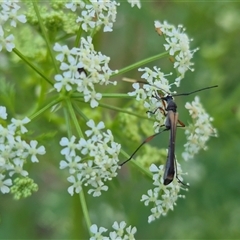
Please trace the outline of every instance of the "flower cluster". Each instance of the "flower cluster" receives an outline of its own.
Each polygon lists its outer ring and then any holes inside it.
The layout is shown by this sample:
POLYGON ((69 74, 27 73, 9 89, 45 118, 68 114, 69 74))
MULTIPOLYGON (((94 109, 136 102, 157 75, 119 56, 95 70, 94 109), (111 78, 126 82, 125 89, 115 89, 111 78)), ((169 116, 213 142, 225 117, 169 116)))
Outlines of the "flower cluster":
POLYGON ((190 67, 194 64, 191 61, 192 57, 193 59, 193 55, 198 49, 199 48, 191 50, 190 49, 190 42, 193 39, 189 39, 185 32, 185 27, 184 29, 182 25, 178 25, 177 29, 174 25, 169 24, 165 21, 162 23, 158 21, 155 21, 155 26, 156 30, 160 35, 164 35, 165 39, 167 43, 163 45, 168 53, 169 51, 169 55, 174 57, 174 67, 178 71, 179 75, 175 80, 176 87, 177 86, 181 85, 180 84, 181 79, 183 79, 186 71, 189 70, 193 71, 194 69, 190 67))
POLYGON ((78 18, 77 17, 76 23, 81 23, 82 29, 87 32, 90 32, 97 28, 104 26, 103 30, 104 32, 108 32, 112 31, 113 24, 116 20, 117 10, 118 3, 114 1, 104 0, 98 1, 94 0, 90 0, 88 4, 86 4, 82 1, 78 2, 74 1, 66 4, 66 8, 70 9, 75 12, 76 11, 78 6, 82 9, 81 14, 78 18))
POLYGON ((38 186, 35 182, 34 184, 34 180, 27 177, 25 178, 18 178, 14 179, 14 184, 11 188, 11 194, 13 194, 14 198, 14 199, 19 200, 21 198, 25 198, 30 196, 34 192, 38 191, 38 186))
POLYGON ((115 72, 109 68, 108 64, 111 59, 100 52, 96 52, 92 43, 92 38, 87 36, 87 39, 81 37, 81 44, 79 48, 75 48, 69 49, 66 45, 62 46, 60 44, 56 43, 53 50, 60 53, 56 57, 57 60, 61 62, 60 69, 64 72, 55 76, 55 80, 57 81, 54 86, 58 92, 63 89, 67 91, 75 90, 80 93, 83 93, 85 102, 90 102, 90 106, 93 108, 98 106, 98 102, 102 97, 101 93, 97 93, 95 89, 95 84, 105 85, 112 84, 116 85, 116 82, 109 81, 110 76, 115 72))
MULTIPOLYGON (((153 174, 153 181, 154 189, 152 189, 148 190, 147 195, 142 195, 142 197, 141 201, 144 202, 145 206, 148 206, 151 202, 154 206, 151 209, 151 214, 148 218, 149 223, 155 220, 156 219, 160 218, 161 215, 165 216, 169 210, 173 210, 174 206, 175 205, 178 198, 184 197, 184 195, 179 195, 180 189, 181 191, 181 186, 176 178, 175 177, 171 184, 167 185, 163 185, 164 166, 162 165, 161 164, 158 168, 155 164, 152 164, 149 169, 153 174), (161 195, 161 199, 159 199, 160 197, 161 195)), ((181 182, 182 180, 181 175, 183 175, 180 165, 177 162, 177 168, 178 178, 181 182)))
POLYGON ((146 67, 142 69, 141 68, 138 70, 144 72, 141 77, 141 78, 146 80, 146 84, 143 84, 142 88, 139 83, 135 82, 132 87, 136 90, 132 92, 127 93, 131 96, 136 96, 136 100, 140 101, 141 99, 143 102, 144 106, 147 110, 148 114, 148 117, 153 117, 154 114, 154 116, 155 121, 154 126, 155 132, 159 132, 159 127, 163 124, 165 120, 165 116, 162 111, 158 110, 161 109, 165 109, 165 107, 158 94, 160 90, 163 94, 168 93, 170 94, 170 90, 171 86, 166 78, 166 76, 171 75, 171 73, 167 74, 164 74, 160 69, 155 66, 154 66, 152 71, 151 69, 146 67))
POLYGON ((19 15, 18 12, 20 8, 20 6, 16 3, 19 1, 9 1, 5 0, 0 2, 0 23, 1 21, 0 30, 0 52, 5 47, 7 51, 11 52, 14 47, 15 47, 13 34, 11 34, 6 37, 4 36, 6 32, 7 32, 9 27, 16 27, 17 25, 17 21, 24 23, 26 22, 26 16, 24 15, 19 15))
MULTIPOLYGON (((9 188, 12 184, 12 180, 11 178, 14 174, 18 174, 25 177, 28 175, 28 171, 24 170, 24 165, 29 157, 32 162, 38 162, 37 154, 41 155, 45 154, 45 149, 43 146, 37 147, 38 142, 36 140, 32 140, 28 143, 22 139, 22 135, 28 131, 24 125, 30 122, 30 118, 29 120, 26 116, 23 120, 19 120, 12 118, 11 123, 5 127, 0 123, 0 191, 3 193, 7 193, 11 190, 9 188), (7 178, 7 173, 11 177, 7 178)), ((0 118, 4 120, 7 118, 6 108, 1 106, 0 109, 0 118)))
POLYGON ((81 138, 78 142, 75 142, 77 137, 72 136, 70 140, 65 137, 61 138, 60 145, 64 147, 60 153, 65 156, 65 160, 60 161, 60 169, 68 168, 70 176, 68 177, 68 181, 73 184, 68 188, 68 192, 72 195, 81 191, 83 185, 86 186, 90 185, 92 188, 87 191, 95 197, 96 197, 101 195, 101 191, 108 191, 108 186, 104 185, 106 181, 110 180, 117 175, 116 171, 120 168, 118 165, 118 156, 120 152, 121 145, 115 142, 114 141, 113 136, 110 130, 103 132, 103 130, 105 127, 103 122, 101 122, 96 126, 93 120, 89 120, 86 125, 91 129, 84 132, 88 138, 88 139, 81 138))
POLYGON ((185 131, 185 133, 187 137, 188 142, 184 145, 185 149, 182 155, 182 157, 186 160, 193 159, 194 155, 198 153, 200 149, 202 149, 206 150, 207 148, 206 143, 208 140, 210 136, 217 136, 217 132, 215 128, 211 125, 213 118, 208 115, 202 105, 201 105, 199 97, 196 96, 193 102, 191 103, 187 102, 185 105, 186 109, 188 109, 191 117, 192 117, 193 121, 193 123, 188 126, 185 131))
POLYGON ((99 227, 95 224, 93 224, 90 228, 90 230, 93 235, 90 239, 91 240, 99 240, 97 239, 110 240, 116 239, 123 240, 135 240, 134 235, 137 231, 136 227, 131 227, 133 226, 126 227, 126 223, 123 221, 119 223, 117 223, 116 220, 112 226, 114 230, 115 231, 110 232, 109 235, 110 236, 103 236, 103 233, 108 231, 109 230, 103 227, 99 227))

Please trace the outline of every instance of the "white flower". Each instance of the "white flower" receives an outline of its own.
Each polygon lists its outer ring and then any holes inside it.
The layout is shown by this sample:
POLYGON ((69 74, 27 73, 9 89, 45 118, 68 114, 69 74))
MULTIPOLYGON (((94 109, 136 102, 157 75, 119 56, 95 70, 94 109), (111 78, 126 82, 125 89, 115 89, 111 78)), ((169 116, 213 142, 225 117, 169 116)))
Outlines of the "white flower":
POLYGON ((37 148, 37 146, 38 142, 35 140, 31 140, 29 145, 26 145, 26 149, 28 150, 29 155, 31 155, 31 161, 34 162, 39 162, 36 156, 37 154, 42 155, 44 155, 46 153, 45 148, 44 146, 41 146, 37 148))
POLYGON ((128 95, 131 96, 136 96, 136 100, 138 101, 141 100, 145 100, 147 98, 147 94, 145 93, 144 89, 140 88, 140 84, 138 83, 133 83, 133 85, 132 85, 135 90, 134 92, 129 92, 128 95))
POLYGON ((70 50, 67 45, 65 45, 61 46, 59 43, 55 43, 54 47, 53 48, 54 51, 59 52, 60 52, 56 57, 57 60, 61 62, 63 62, 64 58, 67 58, 73 54, 76 54, 75 49, 76 48, 74 48, 70 50))
POLYGON ((81 158, 80 156, 73 156, 75 157, 66 156, 66 161, 62 160, 61 162, 60 160, 60 169, 63 169, 68 167, 69 168, 69 172, 70 174, 74 174, 76 171, 81 169, 82 168, 82 164, 80 164, 81 158))
POLYGON ((1 169, 5 168, 6 164, 6 159, 1 156, 0 157, 0 169, 1 169))
POLYGON ((12 124, 9 126, 14 128, 12 129, 16 129, 20 128, 21 133, 23 133, 23 134, 27 132, 27 128, 23 125, 29 123, 30 121, 30 119, 26 117, 25 118, 21 120, 12 118, 11 120, 12 124))
POLYGON ((81 154, 85 155, 89 154, 90 156, 94 156, 96 152, 95 152, 94 148, 95 150, 95 140, 91 139, 91 138, 87 140, 86 140, 82 138, 79 141, 79 145, 81 150, 81 154))
POLYGON ((9 52, 13 51, 12 50, 15 46, 14 42, 13 44, 14 38, 14 36, 12 34, 5 38, 4 37, 4 32, 2 28, 2 26, 0 26, 0 52, 3 48, 7 48, 5 49, 9 52))
POLYGON ((80 173, 76 175, 76 178, 73 176, 72 175, 66 179, 71 183, 73 184, 68 188, 69 195, 70 193, 71 197, 74 193, 74 192, 79 193, 82 189, 82 183, 81 178, 82 180, 82 176, 80 173))
POLYGON ((26 150, 27 150, 28 145, 25 141, 21 139, 21 136, 16 136, 14 140, 14 143, 13 143, 15 151, 16 156, 23 158, 21 159, 25 159, 27 158, 29 154, 26 150))
POLYGON ((25 177, 28 175, 28 172, 23 169, 24 161, 19 158, 15 158, 14 160, 13 158, 13 164, 11 164, 8 168, 9 171, 10 169, 9 174, 10 178, 11 177, 16 173, 21 175, 25 177))
POLYGON ((90 104, 91 108, 94 108, 98 106, 98 101, 101 100, 102 96, 102 94, 98 93, 94 92, 96 91, 92 91, 90 92, 89 90, 89 92, 85 94, 84 98, 85 102, 89 102, 90 100, 90 104))
POLYGON ((127 0, 131 5, 131 7, 134 7, 136 5, 140 10, 141 6, 140 0, 127 0))
POLYGON ((104 122, 100 121, 102 122, 99 122, 97 126, 95 124, 93 120, 91 119, 85 124, 92 130, 87 130, 86 133, 87 137, 91 137, 89 136, 94 135, 99 139, 99 138, 101 135, 101 130, 105 128, 104 122))
POLYGON ((119 237, 122 237, 123 236, 125 227, 126 227, 126 223, 123 221, 119 223, 115 221, 113 225, 112 226, 115 231, 116 229, 116 232, 119 237))
POLYGON ((3 194, 11 192, 10 191, 9 185, 10 187, 12 184, 12 180, 10 179, 5 179, 4 181, 5 175, 1 174, 0 175, 0 190, 3 194))
POLYGON ((69 3, 67 3, 65 4, 66 8, 71 9, 74 13, 79 5, 80 8, 84 8, 85 4, 84 1, 80 1, 76 2, 77 1, 73 1, 69 3))
POLYGON ((102 191, 107 191, 108 189, 108 187, 102 183, 103 184, 99 184, 99 185, 94 182, 91 184, 94 188, 93 189, 89 189, 88 192, 88 194, 92 194, 94 198, 95 197, 99 197, 100 196, 102 191))
POLYGON ((63 75, 59 74, 54 77, 57 82, 57 83, 54 84, 54 86, 59 93, 62 89, 66 89, 68 91, 72 90, 72 85, 74 82, 73 78, 71 78, 71 72, 63 72, 63 75))
POLYGON ((101 235, 103 234, 101 233, 107 232, 107 229, 103 227, 99 227, 99 229, 96 224, 93 224, 90 228, 91 233, 93 233, 93 236, 89 239, 92 240, 101 240, 99 239, 105 240, 110 239, 101 235))
POLYGON ((10 24, 12 27, 16 27, 17 25, 17 21, 22 22, 20 23, 25 23, 27 22, 26 17, 25 15, 17 15, 17 10, 13 10, 10 12, 9 19, 11 19, 11 23, 10 24))
POLYGON ((82 25, 81 25, 83 30, 87 32, 90 29, 94 29, 96 24, 93 18, 88 12, 89 11, 82 11, 81 16, 82 17, 78 17, 76 21, 76 23, 82 23, 82 25))
POLYGON ((164 44, 165 49, 170 52, 168 53, 173 56, 175 53, 176 52, 180 50, 180 45, 179 47, 178 39, 176 38, 166 38, 166 40, 168 43, 169 44, 164 44))
POLYGON ((80 147, 79 145, 75 143, 76 137, 74 136, 73 135, 69 141, 66 137, 63 137, 60 142, 61 147, 62 146, 67 146, 61 150, 61 154, 67 156, 76 156, 76 150, 81 148, 80 147))
POLYGON ((2 106, 0 106, 0 118, 5 119, 7 119, 6 107, 2 106))
POLYGON ((146 206, 148 206, 150 202, 156 202, 158 195, 158 193, 153 191, 152 189, 149 189, 147 193, 149 195, 142 195, 142 197, 141 201, 143 201, 146 206))
POLYGON ((126 232, 128 233, 124 236, 124 239, 134 240, 135 238, 134 239, 134 235, 137 231, 137 228, 136 227, 132 227, 130 226, 126 228, 126 232))
POLYGON ((71 55, 69 55, 68 58, 68 63, 62 62, 60 68, 63 71, 67 71, 65 72, 70 73, 70 77, 75 78, 79 78, 79 74, 78 69, 84 68, 83 67, 83 65, 81 61, 79 61, 79 59, 71 55))
POLYGON ((15 138, 14 140, 15 130, 13 128, 8 125, 7 128, 4 128, 1 124, 0 127, 0 143, 5 143, 6 140, 10 146, 11 146, 15 144, 15 138))

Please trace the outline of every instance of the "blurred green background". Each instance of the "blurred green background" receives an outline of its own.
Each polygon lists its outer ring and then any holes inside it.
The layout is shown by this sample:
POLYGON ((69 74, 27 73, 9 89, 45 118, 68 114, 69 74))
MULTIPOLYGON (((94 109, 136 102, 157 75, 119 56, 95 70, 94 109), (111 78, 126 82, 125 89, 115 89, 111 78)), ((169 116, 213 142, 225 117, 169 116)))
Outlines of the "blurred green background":
MULTIPOLYGON (((191 43, 192 49, 200 47, 199 51, 194 55, 195 71, 187 73, 181 84, 179 92, 186 92, 208 86, 218 84, 219 88, 199 93, 201 100, 207 111, 214 119, 213 125, 218 129, 219 137, 210 139, 207 151, 201 151, 194 160, 183 164, 183 169, 190 174, 186 178, 191 185, 189 192, 184 192, 186 199, 179 199, 174 211, 150 224, 146 222, 151 209, 146 207, 140 202, 141 195, 146 193, 152 183, 139 172, 131 171, 131 167, 123 169, 119 174, 119 178, 109 185, 109 191, 98 198, 92 198, 86 194, 92 222, 109 229, 115 220, 126 220, 127 223, 137 227, 136 239, 240 239, 240 145, 239 136, 240 106, 239 102, 240 90, 239 80, 240 76, 240 4, 235 2, 163 1, 143 1, 141 9, 131 8, 126 2, 121 2, 118 12, 118 16, 112 33, 98 34, 98 49, 111 58, 110 68, 119 69, 145 58, 155 55, 163 51, 163 39, 157 35, 154 29, 154 20, 165 21, 175 25, 183 24, 189 37, 195 40, 191 43)), ((11 196, 0 196, 0 239, 84 239, 88 237, 81 214, 78 196, 71 197, 67 192, 66 172, 59 170, 59 162, 62 158, 59 153, 59 134, 43 143, 48 151, 46 158, 42 157, 39 164, 32 164, 28 170, 30 174, 39 185, 39 191, 30 198, 19 201, 14 201, 11 196)), ((176 98, 180 120, 186 123, 189 119, 187 112, 184 108, 185 101, 193 101, 194 96, 176 98)), ((140 74, 135 70, 115 78, 119 81, 119 92, 124 93, 132 88, 128 83, 121 83, 121 77, 139 78, 140 74)), ((39 119, 34 123, 39 127, 40 132, 57 131, 53 118, 49 123, 46 119, 39 119)), ((29 90, 32 86, 23 86, 16 82, 17 98, 22 100, 31 98, 29 90)), ((183 144, 185 141, 183 131, 179 131, 177 138, 177 153, 179 162, 183 144)), ((163 67, 165 72, 172 71, 171 66, 165 59, 148 65, 163 67)), ((12 68, 21 74, 22 69, 18 69, 17 65, 10 68, 7 76, 13 76, 12 68)), ((138 143, 134 143, 125 150, 130 154, 138 143)), ((19 114, 28 109, 26 104, 24 109, 16 109, 19 114)), ((158 144, 163 142, 160 136, 155 140, 158 144)), ((116 102, 117 107, 128 102, 116 102)), ((23 105, 18 103, 15 108, 23 105)), ((125 129, 120 129, 123 134, 125 129)))

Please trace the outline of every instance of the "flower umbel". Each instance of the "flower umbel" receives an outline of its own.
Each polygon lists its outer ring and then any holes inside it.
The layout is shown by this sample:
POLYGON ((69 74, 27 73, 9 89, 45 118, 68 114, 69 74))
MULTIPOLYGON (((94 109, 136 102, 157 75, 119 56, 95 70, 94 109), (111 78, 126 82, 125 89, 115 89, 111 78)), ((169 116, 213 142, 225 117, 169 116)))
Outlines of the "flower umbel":
MULTIPOLYGON (((29 158, 33 162, 38 162, 37 154, 40 155, 44 155, 46 151, 45 150, 44 146, 37 147, 38 143, 36 140, 31 140, 29 144, 26 141, 22 140, 22 136, 28 131, 25 125, 30 122, 29 118, 25 117, 25 118, 21 120, 12 118, 10 122, 13 122, 5 127, 0 124, 0 171, 1 175, 0 184, 0 189, 2 193, 7 193, 11 190, 9 188, 12 184, 12 177, 16 174, 24 177, 28 176, 28 172, 24 168, 24 166, 29 158), (10 176, 8 179, 8 175, 10 176)), ((1 107, 3 114, 2 118, 6 119, 5 118, 7 115, 5 107, 1 107)))
POLYGON ((96 52, 92 43, 92 39, 90 36, 86 39, 81 37, 81 44, 79 48, 75 48, 69 49, 66 45, 62 46, 60 44, 56 43, 54 47, 54 50, 59 53, 56 57, 57 60, 61 62, 60 69, 64 72, 55 76, 55 80, 58 81, 53 85, 58 92, 63 91, 69 91, 74 90, 79 93, 83 94, 84 100, 86 102, 90 102, 90 106, 93 108, 97 107, 99 103, 98 102, 102 97, 101 93, 96 92, 95 87, 96 84, 103 85, 113 84, 116 85, 116 82, 112 82, 108 79, 115 72, 110 69, 108 65, 110 58, 104 55, 100 52, 96 52))
POLYGON ((192 159, 196 153, 197 154, 201 149, 206 150, 207 148, 206 143, 209 139, 210 135, 216 137, 217 135, 217 130, 213 127, 211 123, 213 120, 213 118, 209 116, 206 112, 201 103, 199 97, 196 96, 193 102, 191 103, 187 102, 185 105, 186 109, 188 109, 191 117, 192 117, 193 123, 192 123, 186 127, 185 134, 187 136, 187 140, 188 140, 186 144, 184 144, 185 149, 183 153, 182 152, 182 157, 186 160, 192 159))
POLYGON ((79 3, 74 2, 66 4, 66 8, 71 9, 74 13, 79 6, 82 10, 80 16, 77 17, 76 22, 78 24, 80 23, 83 30, 87 32, 93 32, 94 30, 103 26, 103 31, 106 32, 112 31, 113 24, 116 20, 117 9, 116 9, 120 4, 115 1, 104 0, 100 1, 90 0, 88 4, 86 4, 82 1, 79 3))
POLYGON ((169 51, 169 55, 174 57, 174 67, 178 71, 178 75, 179 75, 175 80, 176 87, 177 86, 181 85, 180 84, 181 79, 183 79, 186 71, 189 70, 193 71, 195 70, 191 67, 193 64, 191 61, 192 57, 193 59, 193 55, 198 49, 198 48, 191 50, 190 49, 190 43, 192 40, 191 38, 190 40, 185 32, 185 28, 181 25, 178 25, 177 29, 174 25, 168 24, 165 20, 162 24, 160 21, 155 21, 155 25, 156 31, 160 34, 158 35, 163 35, 167 43, 163 45, 168 53, 169 51))
POLYGON ((109 187, 105 185, 105 182, 110 180, 117 175, 117 169, 119 169, 118 162, 118 156, 120 151, 121 145, 115 142, 114 141, 113 136, 110 130, 103 132, 103 130, 105 127, 103 121, 96 125, 93 120, 88 120, 87 125, 90 129, 85 132, 86 136, 88 136, 88 139, 81 138, 78 142, 75 141, 77 137, 73 136, 69 140, 65 137, 60 140, 60 145, 64 147, 60 153, 65 156, 65 160, 60 161, 60 169, 68 168, 70 175, 67 180, 73 185, 68 188, 68 192, 73 196, 74 192, 79 193, 83 186, 88 186, 92 187, 87 192, 95 197, 100 196, 102 191, 107 191, 109 187))
MULTIPOLYGON (((165 216, 169 210, 173 210, 175 204, 176 205, 177 198, 182 198, 185 196, 183 195, 179 195, 180 190, 183 189, 176 178, 175 177, 171 184, 167 185, 163 185, 164 165, 160 165, 158 168, 155 164, 152 164, 149 169, 153 174, 153 181, 154 189, 152 189, 148 190, 147 195, 142 195, 142 197, 141 202, 142 200, 147 207, 149 204, 153 204, 153 207, 151 209, 151 213, 152 213, 148 218, 148 222, 150 223, 155 220, 161 217, 161 215, 165 216)), ((183 174, 181 169, 180 164, 177 163, 178 177, 182 182, 182 178, 181 175, 183 174)))

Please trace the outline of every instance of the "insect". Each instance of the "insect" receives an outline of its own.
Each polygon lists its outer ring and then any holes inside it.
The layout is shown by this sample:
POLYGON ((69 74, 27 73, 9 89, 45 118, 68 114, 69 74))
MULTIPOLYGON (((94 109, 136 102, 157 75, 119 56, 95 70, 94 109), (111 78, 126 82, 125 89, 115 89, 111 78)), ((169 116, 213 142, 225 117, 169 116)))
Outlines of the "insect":
MULTIPOLYGON (((165 109, 161 108, 159 108, 160 111, 164 113, 166 117, 165 124, 164 123, 165 128, 159 132, 151 136, 144 140, 141 144, 133 153, 130 157, 122 163, 119 165, 121 166, 130 161, 140 148, 146 143, 150 141, 156 136, 160 134, 165 131, 170 131, 170 136, 169 141, 168 152, 163 178, 163 184, 166 185, 170 184, 173 180, 175 175, 175 170, 176 172, 176 177, 178 181, 184 185, 186 185, 178 178, 177 173, 176 163, 175 156, 175 149, 176 131, 177 127, 185 127, 184 123, 181 122, 178 118, 177 106, 173 99, 174 96, 186 96, 194 93, 213 88, 218 87, 217 85, 213 86, 207 87, 201 89, 186 93, 176 94, 172 95, 168 94, 168 95, 164 97, 154 96, 157 100, 162 101, 163 101, 163 105, 165 106, 165 109), (164 102, 166 102, 167 106, 166 106, 164 102), (181 125, 176 125, 179 123, 181 125)), ((158 109, 157 109, 151 113, 155 113, 158 109)))

